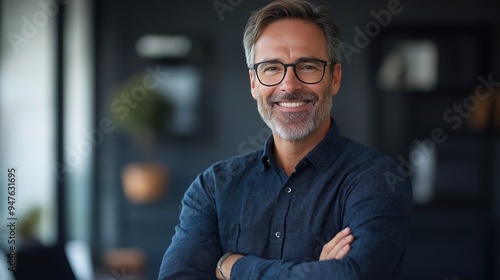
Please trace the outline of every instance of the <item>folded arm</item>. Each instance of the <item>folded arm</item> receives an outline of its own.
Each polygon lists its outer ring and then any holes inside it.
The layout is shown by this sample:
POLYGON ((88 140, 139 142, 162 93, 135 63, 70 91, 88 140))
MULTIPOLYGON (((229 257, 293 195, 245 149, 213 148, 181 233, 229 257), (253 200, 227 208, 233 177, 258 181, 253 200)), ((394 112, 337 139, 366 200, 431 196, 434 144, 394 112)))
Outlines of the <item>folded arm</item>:
MULTIPOLYGON (((344 189, 345 200, 343 224, 350 228, 355 239, 348 249, 348 254, 341 259, 331 258, 340 252, 322 252, 318 261, 302 262, 295 262, 283 260, 271 260, 252 255, 240 256, 235 254, 234 259, 229 259, 230 271, 226 277, 236 279, 383 279, 392 279, 403 256, 409 231, 409 226, 412 209, 411 188, 407 179, 389 187, 384 176, 369 176, 365 178, 361 175, 359 180, 344 189)), ((210 186, 212 182, 206 182, 207 177, 199 176, 185 194, 180 220, 170 246, 165 254, 160 271, 159 279, 216 279, 215 268, 220 257, 224 254, 219 237, 218 222, 214 191, 210 186)))
POLYGON ((216 279, 213 269, 217 263, 222 254, 219 236, 217 216, 212 190, 207 187, 206 179, 201 174, 195 180, 185 194, 182 203, 182 208, 180 216, 180 223, 176 226, 176 230, 171 244, 164 255, 159 274, 159 280, 165 280, 170 279, 174 280, 187 279, 216 279))
MULTIPOLYGON (((354 237, 349 233, 351 233, 349 228, 347 228, 342 231, 338 233, 335 237, 323 246, 320 256, 320 261, 335 259, 339 260, 343 258, 350 250, 350 244, 354 241, 354 237)), ((224 280, 224 279, 228 280, 230 279, 231 271, 232 267, 236 261, 245 256, 238 254, 231 254, 222 264, 221 269, 216 268, 216 275, 217 279, 224 280)))
POLYGON ((237 259, 232 266, 230 276, 234 279, 387 279, 396 279, 400 273, 399 269, 402 262, 409 233, 412 211, 412 195, 411 186, 408 180, 403 180, 393 185, 389 186, 382 172, 378 172, 375 176, 366 176, 362 174, 345 188, 345 214, 343 220, 344 225, 350 227, 355 240, 350 247, 350 251, 343 259, 330 259, 323 261, 301 262, 294 262, 283 260, 272 260, 264 259, 258 256, 248 255, 237 259))

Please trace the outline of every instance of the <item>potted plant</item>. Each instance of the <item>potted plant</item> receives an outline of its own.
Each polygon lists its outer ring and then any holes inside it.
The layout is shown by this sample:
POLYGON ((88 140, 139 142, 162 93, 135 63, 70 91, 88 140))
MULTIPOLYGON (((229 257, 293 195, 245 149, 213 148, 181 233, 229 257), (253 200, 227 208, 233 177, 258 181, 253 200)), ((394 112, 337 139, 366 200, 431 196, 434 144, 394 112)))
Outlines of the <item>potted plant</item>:
POLYGON ((125 196, 131 201, 135 203, 147 203, 155 201, 163 195, 168 185, 170 173, 167 167, 160 162, 152 160, 158 136, 167 133, 166 125, 171 118, 173 111, 173 105, 165 96, 161 91, 161 85, 151 86, 147 86, 144 82, 148 74, 144 72, 133 76, 120 86, 117 89, 112 95, 114 102, 112 106, 114 112, 113 117, 118 128, 130 136, 136 144, 141 154, 142 160, 135 161, 128 164, 122 169, 121 178, 125 196))

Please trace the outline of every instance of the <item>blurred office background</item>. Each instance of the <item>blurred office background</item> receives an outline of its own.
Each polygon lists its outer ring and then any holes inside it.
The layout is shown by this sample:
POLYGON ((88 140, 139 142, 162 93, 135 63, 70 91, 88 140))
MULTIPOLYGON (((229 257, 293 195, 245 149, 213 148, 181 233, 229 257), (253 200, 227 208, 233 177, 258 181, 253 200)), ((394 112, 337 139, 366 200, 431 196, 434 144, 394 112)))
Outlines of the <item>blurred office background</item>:
MULTIPOLYGON (((1 0, 0 43, 0 182, 7 182, 8 168, 16 169, 15 217, 19 275, 41 269, 67 279, 131 279, 155 279, 165 250, 169 244, 178 220, 182 195, 196 175, 216 161, 260 147, 269 133, 259 116, 251 96, 242 43, 242 31, 251 12, 265 5, 269 1, 223 0, 208 1, 28 0, 1 0), (32 248, 46 249, 44 261, 35 263, 37 256, 32 248)), ((414 186, 415 217, 403 272, 404 279, 500 279, 500 51, 500 2, 491 0, 437 1, 340 1, 327 1, 333 9, 343 37, 343 82, 332 111, 344 135, 383 151, 402 165, 400 176, 411 176, 414 186)), ((1 222, 6 223, 9 216, 6 183, 0 191, 1 222)), ((0 228, 1 249, 8 254, 10 232, 6 226, 0 228)))

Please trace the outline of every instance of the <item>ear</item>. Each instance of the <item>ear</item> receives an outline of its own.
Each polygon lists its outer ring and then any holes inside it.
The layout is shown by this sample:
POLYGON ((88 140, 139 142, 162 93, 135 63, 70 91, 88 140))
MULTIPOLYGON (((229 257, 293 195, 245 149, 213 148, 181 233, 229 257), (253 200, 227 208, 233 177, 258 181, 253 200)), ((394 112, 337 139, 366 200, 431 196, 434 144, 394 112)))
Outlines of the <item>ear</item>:
POLYGON ((342 67, 340 63, 338 63, 333 66, 332 80, 331 87, 331 92, 333 96, 337 95, 338 92, 340 87, 342 74, 342 67))
POLYGON ((249 69, 249 74, 251 90, 252 97, 256 100, 257 100, 256 88, 256 78, 253 69, 249 69))

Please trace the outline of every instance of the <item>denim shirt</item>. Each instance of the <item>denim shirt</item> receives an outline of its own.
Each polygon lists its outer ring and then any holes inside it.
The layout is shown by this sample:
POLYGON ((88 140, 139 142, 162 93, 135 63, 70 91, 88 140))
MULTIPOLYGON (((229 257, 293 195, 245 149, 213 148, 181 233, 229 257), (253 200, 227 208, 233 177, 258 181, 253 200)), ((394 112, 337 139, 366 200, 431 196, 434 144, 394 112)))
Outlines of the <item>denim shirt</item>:
POLYGON ((326 137, 298 163, 293 173, 288 177, 278 165, 273 152, 274 143, 271 135, 263 149, 217 163, 198 176, 186 192, 182 202, 182 209, 174 237, 164 256, 158 279, 215 279, 215 271, 218 260, 226 251, 246 255, 237 261, 232 268, 230 279, 399 279, 405 248, 409 234, 412 211, 412 192, 409 180, 400 176, 395 162, 378 152, 341 136, 333 118, 332 125, 326 137), (323 245, 346 227, 350 227, 354 238, 350 252, 341 260, 318 261, 323 245))

